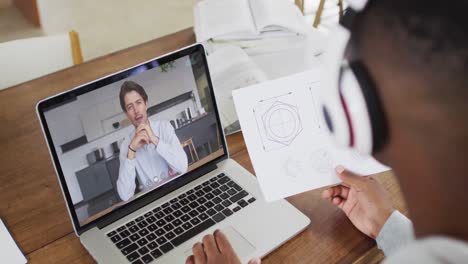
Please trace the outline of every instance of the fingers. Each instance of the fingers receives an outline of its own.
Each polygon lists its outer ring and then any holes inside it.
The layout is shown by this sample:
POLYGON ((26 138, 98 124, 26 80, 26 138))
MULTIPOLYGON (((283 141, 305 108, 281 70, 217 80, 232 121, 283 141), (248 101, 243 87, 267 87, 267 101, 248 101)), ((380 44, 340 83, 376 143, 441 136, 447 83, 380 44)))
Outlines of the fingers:
POLYGON ((139 125, 136 130, 136 133, 139 134, 141 133, 142 135, 143 133, 146 134, 149 138, 152 133, 151 129, 150 129, 149 125, 148 125, 144 123, 143 123, 139 125))
POLYGON ((218 246, 216 244, 215 239, 213 235, 209 234, 210 235, 205 235, 202 240, 205 251, 208 259, 210 259, 210 256, 217 254, 219 254, 218 246))
POLYGON ((137 128, 136 130, 137 132, 144 131, 149 135, 153 134, 153 133, 152 129, 150 125, 145 123, 141 123, 137 128))
POLYGON ((335 186, 325 190, 321 193, 323 198, 328 200, 334 204, 336 206, 342 209, 348 197, 349 192, 349 188, 348 187, 340 186, 335 186))
POLYGON ((148 129, 147 128, 147 127, 145 123, 141 123, 141 125, 140 123, 136 129, 136 132, 139 133, 140 131, 148 129))
POLYGON ((195 264, 194 256, 192 255, 190 255, 186 260, 186 264, 195 264))
POLYGON ((224 234, 221 231, 217 230, 214 232, 214 236, 217 246, 218 244, 219 251, 222 253, 234 253, 234 251, 231 245, 224 234))
POLYGON ((345 186, 341 185, 337 185, 339 186, 334 186, 327 189, 322 192, 322 198, 329 200, 330 200, 333 198, 338 196, 344 199, 347 199, 349 192, 349 188, 345 186))
POLYGON ((339 177, 343 182, 345 184, 351 185, 357 187, 361 185, 365 182, 365 178, 356 174, 350 171, 345 169, 343 166, 340 165, 336 167, 335 170, 339 177))
POLYGON ((143 141, 147 144, 151 143, 150 142, 150 140, 148 134, 144 131, 137 134, 137 136, 139 141, 143 141))
POLYGON ((197 243, 196 242, 192 248, 193 255, 195 263, 206 263, 206 256, 203 247, 202 243, 198 242, 197 243))
POLYGON ((136 133, 140 135, 145 135, 149 136, 149 134, 147 130, 146 129, 142 129, 136 132, 136 133))
POLYGON ((333 204, 341 209, 343 209, 344 206, 346 202, 346 199, 344 199, 340 197, 334 197, 332 200, 332 202, 333 204))
POLYGON ((261 264, 261 259, 257 257, 252 259, 247 263, 250 264, 261 264))

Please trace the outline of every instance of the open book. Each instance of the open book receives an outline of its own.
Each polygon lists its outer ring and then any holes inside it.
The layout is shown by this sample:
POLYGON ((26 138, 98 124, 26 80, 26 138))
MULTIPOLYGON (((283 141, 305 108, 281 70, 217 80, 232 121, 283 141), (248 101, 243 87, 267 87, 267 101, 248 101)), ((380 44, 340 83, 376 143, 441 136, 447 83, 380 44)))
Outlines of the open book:
POLYGON ((291 2, 287 0, 205 0, 198 2, 194 9, 194 29, 198 42, 205 41, 209 39, 221 40, 236 39, 251 39, 299 34, 306 34, 307 26, 305 21, 299 9, 291 2))

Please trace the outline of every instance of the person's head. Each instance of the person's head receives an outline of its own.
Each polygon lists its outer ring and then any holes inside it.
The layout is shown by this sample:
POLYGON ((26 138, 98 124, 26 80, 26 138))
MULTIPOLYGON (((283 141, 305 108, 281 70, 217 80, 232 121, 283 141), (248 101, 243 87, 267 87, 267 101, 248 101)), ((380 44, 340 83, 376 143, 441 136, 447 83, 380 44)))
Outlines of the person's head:
POLYGON ((148 97, 143 87, 136 83, 132 81, 125 81, 121 87, 119 96, 121 108, 126 114, 128 118, 135 127, 147 120, 147 107, 148 97))
POLYGON ((452 155, 463 153, 468 147, 468 123, 466 119, 468 112, 468 77, 468 24, 465 13, 468 8, 468 1, 460 0, 449 1, 403 0, 371 0, 365 10, 357 15, 352 28, 353 43, 356 52, 366 66, 376 84, 387 120, 389 131, 389 141, 385 148, 376 156, 393 167, 417 152, 412 150, 433 151, 432 155, 434 160, 442 157, 446 158, 448 153, 452 155))

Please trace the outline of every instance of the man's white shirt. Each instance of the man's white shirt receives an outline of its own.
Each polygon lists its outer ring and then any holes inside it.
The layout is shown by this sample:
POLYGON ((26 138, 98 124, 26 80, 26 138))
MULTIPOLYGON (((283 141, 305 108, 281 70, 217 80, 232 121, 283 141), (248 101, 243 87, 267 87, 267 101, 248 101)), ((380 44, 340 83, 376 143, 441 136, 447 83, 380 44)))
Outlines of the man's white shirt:
POLYGON ((136 150, 135 157, 133 160, 129 160, 127 156, 129 149, 129 145, 135 134, 135 130, 126 137, 121 145, 119 158, 120 160, 119 177, 117 181, 117 188, 120 198, 125 201, 131 198, 134 194, 136 186, 134 177, 138 177, 138 182, 144 191, 149 189, 163 182, 175 174, 182 174, 187 171, 188 163, 187 156, 180 143, 171 124, 166 121, 158 120, 156 121, 149 121, 151 127, 154 133, 159 139, 157 146, 153 144, 148 144, 143 146, 136 150))
POLYGON ((431 236, 420 239, 415 239, 414 234, 413 226, 411 221, 398 211, 394 211, 382 228, 376 239, 377 245, 384 252, 386 259, 382 262, 386 264, 401 263, 423 263, 427 264, 444 263, 468 263, 468 243, 463 241, 444 236, 431 236))

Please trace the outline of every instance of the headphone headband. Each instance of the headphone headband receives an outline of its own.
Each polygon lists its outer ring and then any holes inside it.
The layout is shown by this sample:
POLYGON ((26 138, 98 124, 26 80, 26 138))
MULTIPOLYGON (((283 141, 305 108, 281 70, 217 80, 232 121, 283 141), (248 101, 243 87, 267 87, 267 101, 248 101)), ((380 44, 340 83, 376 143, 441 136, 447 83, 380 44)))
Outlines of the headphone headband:
MULTIPOLYGON (((353 58, 348 61, 345 57, 345 52, 349 44, 351 37, 351 32, 339 24, 338 27, 331 32, 327 46, 328 48, 324 55, 324 59, 326 66, 326 70, 324 74, 324 86, 321 90, 321 99, 323 116, 331 133, 339 145, 345 146, 366 154, 371 154, 380 150, 385 144, 388 138, 388 131, 386 119, 381 104, 373 78, 363 63, 357 58, 353 58)), ((352 0, 352 7, 361 10, 365 7, 368 1, 364 1, 352 0)))

